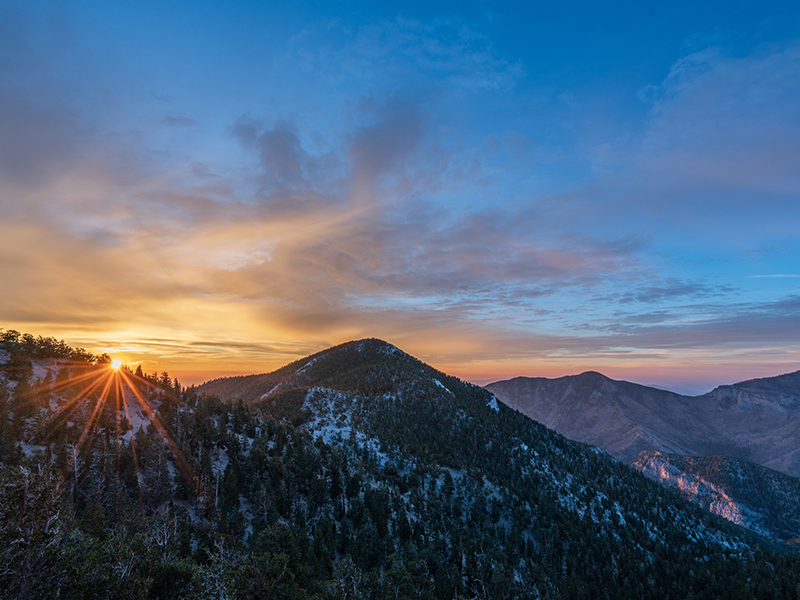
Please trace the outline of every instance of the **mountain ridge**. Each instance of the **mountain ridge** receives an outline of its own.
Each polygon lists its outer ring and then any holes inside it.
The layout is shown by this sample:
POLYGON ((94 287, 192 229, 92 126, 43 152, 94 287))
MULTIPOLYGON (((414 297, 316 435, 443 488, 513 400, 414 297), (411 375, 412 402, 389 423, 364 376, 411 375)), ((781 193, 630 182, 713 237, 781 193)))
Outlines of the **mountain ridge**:
MULTIPOLYGON (((217 378, 197 386, 198 393, 213 394, 224 400, 242 399, 246 402, 252 402, 281 389, 288 389, 292 386, 301 384, 305 378, 310 381, 311 374, 305 370, 318 371, 321 365, 316 365, 316 360, 324 361, 337 354, 363 351, 374 354, 393 355, 413 363, 422 363, 391 344, 377 338, 366 338, 346 342, 318 352, 292 362, 269 373, 217 378)), ((329 372, 328 377, 335 376, 329 372)))
POLYGON ((231 380, 229 401, 180 386, 166 374, 143 376, 94 357, 73 369, 51 364, 15 343, 0 341, 10 358, 0 366, 0 527, 0 588, 17 597, 225 598, 328 599, 335 597, 448 599, 456 597, 541 599, 580 598, 793 598, 800 581, 800 557, 697 506, 600 451, 564 437, 500 402, 491 392, 441 372, 379 340, 360 340, 306 358, 273 372, 272 380, 231 380), (148 417, 126 421, 133 395, 148 417), (256 399, 246 402, 236 396, 236 385, 256 399), (30 529, 29 542, 19 536, 30 529))
POLYGON ((800 475, 800 448, 796 442, 800 437, 800 371, 773 377, 747 380, 736 384, 720 386, 703 395, 689 396, 629 382, 614 380, 595 372, 553 379, 520 377, 486 385, 499 399, 533 418, 573 439, 598 446, 624 462, 631 462, 643 451, 650 450, 687 455, 729 455, 796 476, 800 475))

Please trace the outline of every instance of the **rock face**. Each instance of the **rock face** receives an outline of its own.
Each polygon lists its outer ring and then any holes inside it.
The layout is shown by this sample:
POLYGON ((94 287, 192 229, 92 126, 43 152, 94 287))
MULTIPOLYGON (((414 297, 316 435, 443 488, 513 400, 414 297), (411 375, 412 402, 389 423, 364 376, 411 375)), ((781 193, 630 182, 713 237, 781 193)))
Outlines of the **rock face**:
POLYGON ((555 379, 521 377, 485 386, 504 403, 570 438, 597 446, 622 461, 631 462, 642 452, 652 450, 666 453, 689 455, 726 455, 753 462, 796 477, 800 475, 800 371, 791 374, 721 386, 705 395, 692 397, 622 381, 616 381, 594 372, 555 379))
POLYGON ((675 455, 654 451, 647 451, 641 453, 630 465, 665 486, 678 489, 684 497, 733 522, 771 538, 782 541, 790 541, 800 536, 800 480, 750 462, 729 457, 717 456, 704 457, 675 455))

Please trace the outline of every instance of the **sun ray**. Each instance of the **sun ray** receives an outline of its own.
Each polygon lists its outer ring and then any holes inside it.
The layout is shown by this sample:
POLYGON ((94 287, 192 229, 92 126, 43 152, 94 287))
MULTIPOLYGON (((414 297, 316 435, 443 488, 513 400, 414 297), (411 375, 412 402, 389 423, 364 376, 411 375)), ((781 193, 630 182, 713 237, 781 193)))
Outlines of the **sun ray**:
POLYGON ((155 384, 146 378, 140 377, 134 373, 128 372, 126 374, 129 380, 129 384, 132 388, 133 386, 130 382, 130 379, 143 384, 176 402, 185 408, 189 408, 188 404, 178 396, 169 391, 165 390, 161 387, 155 384))
POLYGON ((51 384, 44 384, 32 387, 24 394, 17 396, 17 406, 22 406, 29 403, 34 404, 41 403, 43 397, 52 398, 53 394, 60 393, 70 387, 75 385, 85 379, 90 379, 96 376, 96 372, 90 372, 68 380, 64 382, 51 384))
POLYGON ((91 372, 71 377, 63 382, 55 383, 51 389, 51 393, 59 393, 64 391, 71 387, 77 386, 81 381, 94 378, 96 374, 95 372, 91 372))
POLYGON ((121 413, 122 411, 121 400, 123 393, 120 377, 116 377, 115 380, 116 389, 115 400, 115 430, 114 443, 117 448, 115 454, 116 461, 114 467, 117 474, 121 473, 122 455, 122 445, 123 443, 121 430, 122 426, 121 420, 122 418, 121 413))
POLYGON ((121 430, 122 425, 121 420, 121 401, 122 401, 124 392, 122 386, 122 382, 120 377, 116 377, 115 382, 115 439, 120 440, 122 435, 121 430))
POLYGON ((94 435, 94 430, 93 426, 106 402, 108 390, 112 384, 111 375, 105 377, 105 386, 99 397, 94 409, 82 432, 77 444, 78 449, 80 450, 87 436, 91 434, 93 440, 94 435))
MULTIPOLYGON (((141 478, 141 473, 133 433, 130 438, 131 453, 133 457, 135 473, 136 473, 136 480, 139 496, 140 505, 143 511, 145 507, 144 490, 142 489, 141 478)), ((129 406, 126 398, 123 395, 123 404, 126 416, 129 423, 131 422, 130 417, 129 406)))
POLYGON ((154 412, 149 403, 134 385, 132 385, 127 373, 121 372, 122 376, 125 380, 131 390, 144 409, 147 415, 167 446, 179 468, 188 482, 194 481, 194 471, 172 437, 169 431, 162 422, 158 414, 154 412))
POLYGON ((57 412, 49 418, 39 427, 34 436, 42 429, 49 427, 49 431, 47 431, 41 441, 43 443, 49 440, 52 435, 81 407, 82 401, 86 400, 91 393, 102 384, 102 379, 96 379, 89 387, 84 389, 73 399, 69 401, 59 408, 57 412))

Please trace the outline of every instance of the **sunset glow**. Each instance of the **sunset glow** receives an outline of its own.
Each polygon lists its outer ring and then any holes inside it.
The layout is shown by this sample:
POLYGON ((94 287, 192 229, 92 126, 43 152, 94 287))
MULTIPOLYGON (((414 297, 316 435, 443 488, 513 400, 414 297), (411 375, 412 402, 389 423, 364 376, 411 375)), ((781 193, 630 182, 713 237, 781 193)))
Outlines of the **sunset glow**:
MULTIPOLYGON (((37 428, 31 439, 43 443, 57 439, 74 425, 75 416, 86 420, 72 448, 69 460, 64 467, 64 476, 75 470, 77 462, 82 460, 100 430, 108 432, 110 425, 114 423, 113 434, 117 443, 130 442, 134 458, 136 457, 136 438, 132 433, 130 424, 134 422, 151 424, 170 452, 170 456, 187 480, 194 485, 200 485, 193 471, 158 414, 150 398, 158 398, 156 404, 161 405, 165 398, 182 404, 181 400, 145 378, 120 368, 123 364, 117 359, 110 364, 111 370, 104 368, 102 362, 96 365, 66 360, 58 360, 50 363, 53 371, 69 375, 51 388, 48 384, 33 388, 21 399, 24 404, 41 405, 41 395, 52 394, 62 398, 61 404, 37 428)), ((137 462, 136 468, 137 474, 140 469, 137 462)))
POLYGON ((321 349, 353 339, 378 336, 448 373, 479 383, 516 376, 559 376, 595 369, 613 377, 698 393, 727 382, 800 370, 800 25, 799 8, 789 3, 752 3, 734 12, 722 2, 659 5, 576 3, 337 4, 253 3, 121 3, 80 0, 69 5, 12 1, 0 14, 0 328, 56 337, 93 352, 114 353, 149 373, 167 371, 186 385, 226 375, 269 371, 321 349))

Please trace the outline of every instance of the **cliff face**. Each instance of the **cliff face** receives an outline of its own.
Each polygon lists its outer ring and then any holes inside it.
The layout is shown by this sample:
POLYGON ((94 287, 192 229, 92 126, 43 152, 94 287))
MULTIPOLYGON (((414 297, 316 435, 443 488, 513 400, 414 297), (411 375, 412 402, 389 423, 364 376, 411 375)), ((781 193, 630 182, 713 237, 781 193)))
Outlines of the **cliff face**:
POLYGON ((790 542, 800 536, 800 480, 750 462, 729 457, 716 456, 704 457, 675 455, 652 451, 642 452, 630 465, 665 486, 678 489, 684 497, 733 522, 773 539, 790 542))

